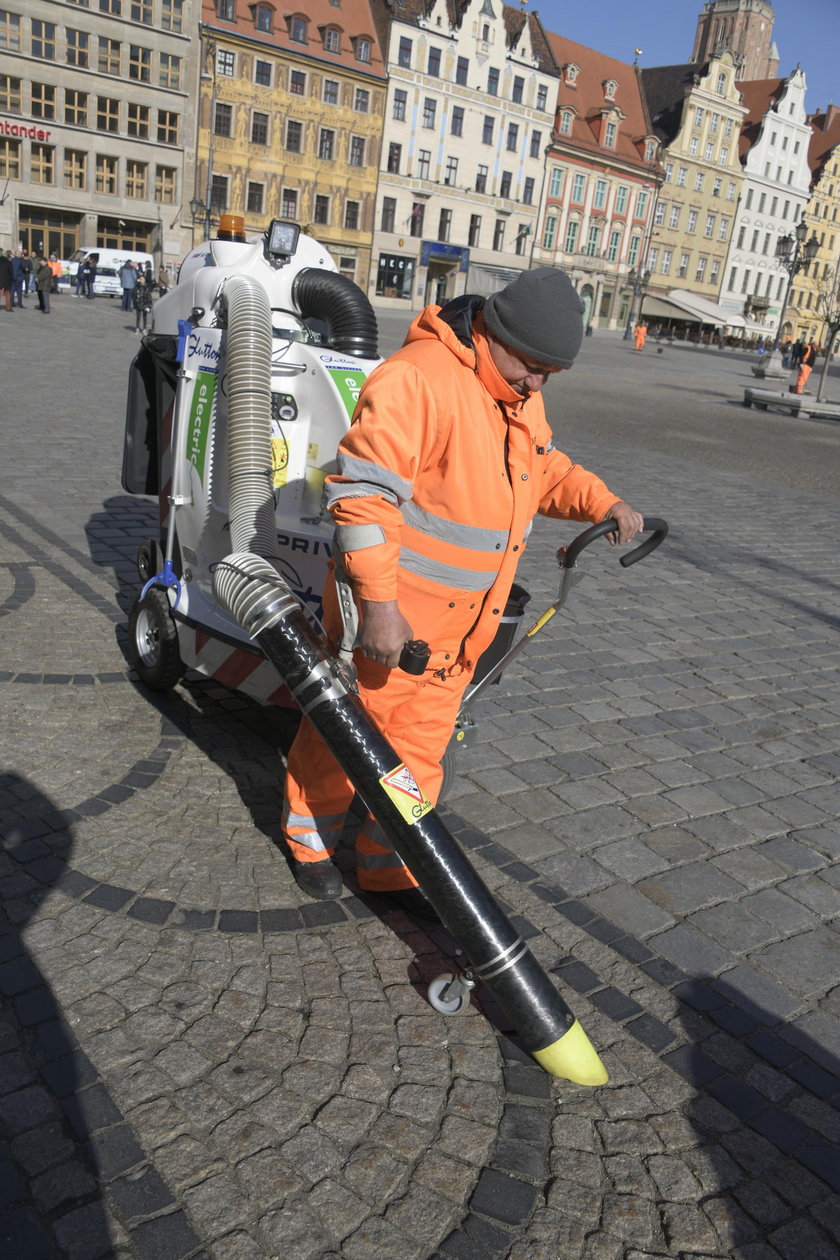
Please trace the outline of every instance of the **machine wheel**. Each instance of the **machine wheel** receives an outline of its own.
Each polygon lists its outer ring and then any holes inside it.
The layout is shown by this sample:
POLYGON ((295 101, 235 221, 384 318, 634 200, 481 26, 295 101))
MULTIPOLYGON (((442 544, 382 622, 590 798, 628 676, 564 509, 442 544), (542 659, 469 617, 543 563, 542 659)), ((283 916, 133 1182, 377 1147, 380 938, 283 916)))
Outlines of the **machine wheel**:
POLYGON ((177 630, 165 592, 158 588, 151 588, 142 598, 136 597, 129 615, 129 651, 131 663, 143 683, 152 690, 166 691, 174 687, 183 675, 185 668, 180 658, 177 630))
POLYGON ((428 988, 428 998, 431 1006, 437 1011, 443 1014, 452 1016, 461 1014, 466 1010, 470 1002, 469 988, 462 987, 451 973, 445 973, 431 981, 428 988), (447 994, 446 990, 454 981, 455 985, 447 994))
POLYGON ((155 542, 149 539, 140 544, 137 555, 137 567, 141 581, 145 584, 157 571, 156 561, 157 557, 155 542))

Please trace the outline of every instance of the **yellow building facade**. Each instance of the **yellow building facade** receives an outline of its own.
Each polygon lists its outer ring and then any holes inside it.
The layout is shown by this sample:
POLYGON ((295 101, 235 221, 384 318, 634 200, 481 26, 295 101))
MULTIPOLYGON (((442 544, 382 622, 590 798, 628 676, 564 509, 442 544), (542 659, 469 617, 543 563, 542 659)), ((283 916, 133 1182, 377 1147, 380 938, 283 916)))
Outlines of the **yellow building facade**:
POLYGON ((811 198, 803 216, 808 228, 808 238, 815 236, 820 246, 813 261, 806 264, 793 280, 786 320, 791 326, 793 339, 815 339, 820 347, 824 348, 827 336, 824 318, 824 302, 829 290, 836 286, 840 264, 840 109, 832 105, 828 114, 811 120, 814 131, 811 153, 814 159, 815 177, 811 198))
POLYGON ((197 139, 196 187, 192 205, 195 240, 225 211, 243 215, 248 235, 261 232, 272 218, 295 220, 331 252, 341 272, 366 289, 370 273, 371 247, 386 84, 385 71, 367 4, 344 4, 339 28, 335 11, 323 0, 323 16, 281 18, 270 6, 249 6, 242 17, 235 8, 205 3, 201 31, 201 65, 197 139))

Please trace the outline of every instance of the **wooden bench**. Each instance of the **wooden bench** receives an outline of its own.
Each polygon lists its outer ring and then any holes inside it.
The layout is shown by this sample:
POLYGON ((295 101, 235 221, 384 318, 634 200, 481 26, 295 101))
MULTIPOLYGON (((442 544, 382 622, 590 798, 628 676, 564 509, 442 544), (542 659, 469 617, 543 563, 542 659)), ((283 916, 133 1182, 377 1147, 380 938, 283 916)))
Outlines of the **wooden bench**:
POLYGON ((818 402, 808 393, 800 395, 790 392, 782 392, 754 387, 745 387, 743 403, 745 407, 755 406, 763 411, 770 407, 788 412, 795 416, 804 415, 840 419, 840 402, 826 401, 818 402))

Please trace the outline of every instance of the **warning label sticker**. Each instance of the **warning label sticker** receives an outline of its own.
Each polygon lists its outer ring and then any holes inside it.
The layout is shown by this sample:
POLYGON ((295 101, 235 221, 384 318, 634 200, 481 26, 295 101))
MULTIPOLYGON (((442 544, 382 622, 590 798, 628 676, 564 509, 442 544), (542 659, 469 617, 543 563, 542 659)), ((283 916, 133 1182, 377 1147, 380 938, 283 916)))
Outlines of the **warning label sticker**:
POLYGON ((380 783, 392 802, 406 821, 411 822, 418 820, 432 809, 432 804, 425 796, 408 767, 402 763, 381 778, 380 783))

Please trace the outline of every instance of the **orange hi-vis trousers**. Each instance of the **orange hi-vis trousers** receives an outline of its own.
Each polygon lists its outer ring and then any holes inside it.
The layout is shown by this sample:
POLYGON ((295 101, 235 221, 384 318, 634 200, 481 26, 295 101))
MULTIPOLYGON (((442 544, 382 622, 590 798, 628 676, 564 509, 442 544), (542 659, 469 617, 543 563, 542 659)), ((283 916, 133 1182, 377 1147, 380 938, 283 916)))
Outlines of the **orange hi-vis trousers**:
MULTIPOLYGON (((427 670, 423 676, 414 676, 375 663, 357 653, 360 700, 433 805, 437 801, 442 779, 441 759, 449 741, 469 674, 442 677, 427 670)), ((303 720, 288 758, 282 824, 285 837, 294 858, 304 862, 328 859, 337 845, 355 789, 308 719, 303 720)), ((414 887, 417 883, 394 850, 380 826, 368 814, 356 838, 357 876, 360 886, 367 891, 384 892, 414 887)))
POLYGON ((795 389, 795 393, 802 394, 812 371, 812 366, 802 363, 800 367, 795 389))

